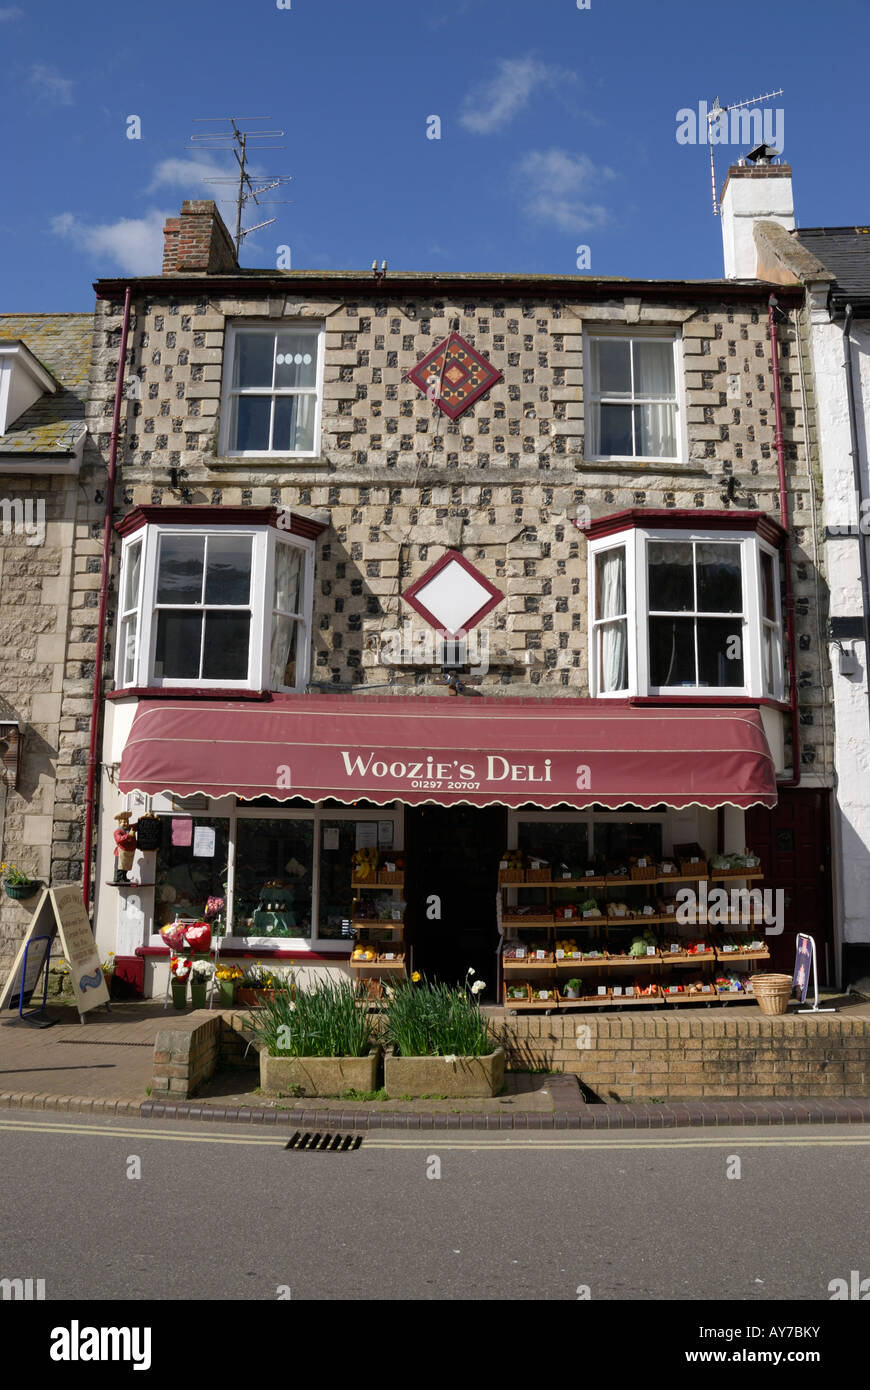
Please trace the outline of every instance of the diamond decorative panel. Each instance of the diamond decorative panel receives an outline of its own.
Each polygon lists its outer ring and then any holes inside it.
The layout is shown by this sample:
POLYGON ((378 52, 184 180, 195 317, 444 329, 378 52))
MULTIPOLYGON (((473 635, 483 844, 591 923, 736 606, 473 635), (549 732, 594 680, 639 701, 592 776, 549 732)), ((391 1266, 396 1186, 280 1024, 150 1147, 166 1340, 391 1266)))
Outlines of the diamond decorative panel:
POLYGON ((452 420, 456 419, 490 388, 502 379, 502 373, 497 370, 455 331, 454 331, 408 373, 408 377, 452 420))
POLYGON ((477 625, 503 598, 503 594, 483 575, 457 551, 449 551, 401 595, 431 626, 452 637, 477 625))

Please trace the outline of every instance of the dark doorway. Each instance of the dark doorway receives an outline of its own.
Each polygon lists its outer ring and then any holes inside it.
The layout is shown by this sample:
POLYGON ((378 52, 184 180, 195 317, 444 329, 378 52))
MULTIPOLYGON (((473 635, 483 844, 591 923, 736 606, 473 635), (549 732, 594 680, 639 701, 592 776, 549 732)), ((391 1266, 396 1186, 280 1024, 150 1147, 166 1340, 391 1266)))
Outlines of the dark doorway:
POLYGON ((765 877, 762 888, 783 889, 783 934, 766 938, 771 951, 771 970, 792 974, 795 960, 795 939, 798 931, 815 937, 819 984, 835 984, 836 966, 833 943, 830 865, 831 855, 829 800, 827 790, 800 789, 780 789, 778 805, 770 810, 756 806, 747 811, 746 834, 748 847, 759 854, 765 877))
POLYGON ((506 809, 499 807, 479 808, 426 806, 406 809, 405 828, 406 859, 407 941, 413 948, 413 967, 428 977, 452 984, 462 981, 470 965, 487 986, 483 1000, 494 1002, 497 979, 496 951, 498 943, 496 914, 498 863, 506 844, 506 809), (439 911, 440 917, 427 915, 439 911))

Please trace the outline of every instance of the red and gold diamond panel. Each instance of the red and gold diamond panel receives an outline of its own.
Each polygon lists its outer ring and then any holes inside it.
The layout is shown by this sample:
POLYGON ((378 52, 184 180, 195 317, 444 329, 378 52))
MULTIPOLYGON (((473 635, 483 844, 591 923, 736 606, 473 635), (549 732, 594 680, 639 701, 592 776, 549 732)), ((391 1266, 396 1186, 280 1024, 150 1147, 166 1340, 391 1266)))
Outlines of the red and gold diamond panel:
POLYGON ((452 333, 408 373, 408 378, 416 384, 420 390, 428 395, 451 420, 455 420, 489 389, 502 379, 503 374, 498 371, 456 332, 452 333))

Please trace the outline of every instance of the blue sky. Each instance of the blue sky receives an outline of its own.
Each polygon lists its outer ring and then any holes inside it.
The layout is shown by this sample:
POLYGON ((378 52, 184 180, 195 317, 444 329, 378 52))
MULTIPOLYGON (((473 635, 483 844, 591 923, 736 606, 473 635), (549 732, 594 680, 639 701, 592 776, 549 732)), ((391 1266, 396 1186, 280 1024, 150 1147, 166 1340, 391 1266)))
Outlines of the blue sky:
MULTIPOLYGON (((292 268, 368 268, 376 256, 398 270, 576 273, 578 246, 589 246, 590 274, 663 278, 712 278, 722 274, 720 225, 711 212, 708 146, 677 143, 677 111, 719 98, 724 106, 781 87, 784 95, 767 104, 784 112, 784 154, 794 166, 797 221, 804 226, 869 222, 865 80, 870 18, 867 0, 739 0, 711 5, 692 0, 594 0, 582 11, 573 0, 326 0, 203 0, 15 4, 1 0, 0 36, 6 85, 0 218, 1 311, 58 311, 90 308, 95 277, 160 271, 161 225, 186 197, 223 196, 226 190, 201 180, 231 170, 231 157, 198 153, 189 140, 196 116, 264 116, 286 131, 285 147, 258 166, 266 173, 291 173, 290 206, 248 211, 249 224, 276 212, 279 222, 245 242, 242 265, 275 266, 278 246, 290 246, 292 268), (427 139, 427 117, 441 118, 441 140, 427 139), (141 140, 126 138, 130 115, 141 118, 141 140)), ((717 183, 742 147, 723 144, 716 148, 717 183)))

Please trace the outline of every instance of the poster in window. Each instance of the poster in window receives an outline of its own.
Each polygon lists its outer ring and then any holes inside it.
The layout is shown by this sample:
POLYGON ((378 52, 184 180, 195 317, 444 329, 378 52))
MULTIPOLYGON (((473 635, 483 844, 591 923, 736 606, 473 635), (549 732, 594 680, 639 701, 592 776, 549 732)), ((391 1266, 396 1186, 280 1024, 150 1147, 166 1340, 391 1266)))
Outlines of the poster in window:
POLYGON ((378 843, 378 823, 375 821, 356 822, 356 849, 371 847, 377 847, 378 843))
POLYGON ((193 856, 198 857, 213 857, 215 852, 215 831, 213 827, 203 826, 196 826, 193 837, 193 856))
POLYGON ((188 847, 192 844, 193 836, 193 821, 188 818, 173 818, 171 822, 171 842, 173 846, 182 847, 188 847))
POLYGON ((380 847, 393 847, 394 828, 392 820, 378 821, 378 837, 377 842, 380 847))
POLYGON ((323 831, 323 847, 324 851, 335 851, 339 849, 340 845, 340 832, 338 828, 334 827, 325 827, 323 831))

